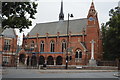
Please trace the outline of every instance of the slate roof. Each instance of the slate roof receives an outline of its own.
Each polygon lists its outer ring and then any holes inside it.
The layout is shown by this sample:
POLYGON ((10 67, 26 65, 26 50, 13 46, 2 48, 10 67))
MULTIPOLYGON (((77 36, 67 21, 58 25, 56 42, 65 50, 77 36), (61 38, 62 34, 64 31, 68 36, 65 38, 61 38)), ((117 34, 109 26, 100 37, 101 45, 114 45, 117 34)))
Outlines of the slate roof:
POLYGON ((8 28, 4 30, 1 34, 6 37, 16 38, 16 35, 15 30, 11 28, 8 28))
MULTIPOLYGON (((29 32, 29 35, 36 35, 38 33, 40 35, 46 35, 46 33, 49 33, 49 35, 56 35, 58 31, 59 32, 61 33, 59 34, 66 34, 67 32, 67 27, 68 21, 66 20, 64 21, 60 20, 60 21, 45 23, 40 23, 36 24, 34 28, 29 32)), ((84 27, 84 29, 86 29, 87 23, 87 18, 82 18, 84 19, 80 19, 70 20, 69 23, 69 31, 73 33, 71 34, 74 34, 81 33, 84 27)))

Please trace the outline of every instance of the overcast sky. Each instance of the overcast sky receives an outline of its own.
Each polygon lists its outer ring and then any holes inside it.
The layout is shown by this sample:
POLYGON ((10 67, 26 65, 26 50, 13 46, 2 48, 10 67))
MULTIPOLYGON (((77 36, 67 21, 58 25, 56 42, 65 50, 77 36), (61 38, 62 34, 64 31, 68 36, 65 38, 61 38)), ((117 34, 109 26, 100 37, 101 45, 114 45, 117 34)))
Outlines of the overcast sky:
MULTIPOLYGON (((25 35, 26 34, 34 27, 36 23, 43 23, 57 21, 59 20, 59 16, 61 3, 61 0, 36 0, 36 4, 37 2, 38 4, 37 11, 38 11, 36 15, 35 14, 36 19, 34 21, 33 19, 33 24, 34 25, 30 26, 30 29, 24 30, 25 35)), ((75 19, 86 18, 88 13, 88 11, 90 7, 92 0, 63 0, 63 5, 64 19, 67 20, 67 15, 68 13, 72 13, 74 16, 74 17, 70 19, 75 19)), ((118 6, 118 4, 119 0, 93 0, 95 7, 95 8, 98 13, 99 25, 101 25, 101 23, 104 23, 108 21, 109 19, 109 13, 110 9, 114 8, 114 7, 118 6)), ((22 34, 19 34, 17 30, 17 35, 18 33, 21 38, 22 34)), ((34 1, 35 1, 35 0, 31 0, 34 1)))

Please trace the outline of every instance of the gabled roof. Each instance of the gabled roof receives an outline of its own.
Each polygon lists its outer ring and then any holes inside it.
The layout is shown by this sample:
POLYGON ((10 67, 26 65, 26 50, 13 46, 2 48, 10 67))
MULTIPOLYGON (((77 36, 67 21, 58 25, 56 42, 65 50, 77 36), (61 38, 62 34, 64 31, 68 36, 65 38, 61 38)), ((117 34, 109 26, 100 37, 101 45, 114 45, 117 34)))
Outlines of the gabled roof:
POLYGON ((88 51, 86 45, 86 43, 84 42, 80 42, 80 43, 84 49, 84 51, 88 51))
POLYGON ((14 29, 10 28, 6 28, 1 34, 6 37, 9 37, 16 38, 16 34, 14 29))
MULTIPOLYGON (((63 21, 61 20, 59 21, 46 23, 42 23, 36 24, 34 28, 30 31, 29 35, 36 35, 38 33, 40 35, 46 35, 46 33, 49 33, 49 35, 54 35, 58 33, 56 32, 60 32, 60 34, 66 34, 67 32, 68 21, 67 20, 63 21)), ((87 18, 82 18, 84 19, 80 19, 70 20, 69 23, 69 30, 72 34, 81 33, 84 27, 84 29, 86 29, 87 23, 87 18)))

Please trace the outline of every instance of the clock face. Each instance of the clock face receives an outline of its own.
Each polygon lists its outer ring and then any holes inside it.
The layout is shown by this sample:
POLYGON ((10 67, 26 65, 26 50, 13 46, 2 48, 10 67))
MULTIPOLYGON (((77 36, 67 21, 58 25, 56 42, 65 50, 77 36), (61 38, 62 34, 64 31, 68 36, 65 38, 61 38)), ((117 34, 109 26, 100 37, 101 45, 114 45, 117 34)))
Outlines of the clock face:
POLYGON ((89 21, 93 21, 95 19, 93 17, 89 17, 89 21))

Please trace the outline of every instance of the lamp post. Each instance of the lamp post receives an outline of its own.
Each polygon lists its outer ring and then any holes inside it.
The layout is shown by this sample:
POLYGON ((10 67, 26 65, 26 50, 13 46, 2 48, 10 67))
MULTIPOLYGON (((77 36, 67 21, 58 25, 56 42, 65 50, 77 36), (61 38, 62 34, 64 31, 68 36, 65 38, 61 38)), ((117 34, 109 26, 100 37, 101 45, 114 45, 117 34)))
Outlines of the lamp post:
POLYGON ((68 59, 69 61, 68 57, 68 53, 69 41, 69 17, 73 17, 73 14, 69 14, 68 12, 68 17, 67 30, 67 43, 66 56, 66 67, 64 68, 68 69, 68 59))

